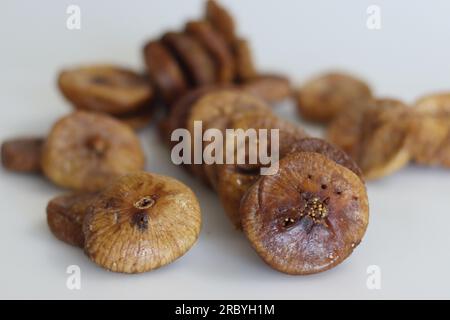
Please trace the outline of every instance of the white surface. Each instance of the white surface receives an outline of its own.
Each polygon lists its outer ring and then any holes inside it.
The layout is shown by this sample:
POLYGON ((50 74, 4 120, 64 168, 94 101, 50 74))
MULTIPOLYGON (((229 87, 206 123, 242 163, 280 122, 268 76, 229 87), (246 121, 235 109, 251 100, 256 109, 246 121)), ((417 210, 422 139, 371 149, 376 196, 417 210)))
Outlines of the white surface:
MULTIPOLYGON (((148 156, 148 170, 177 177, 192 187, 199 197, 203 211, 204 223, 199 242, 187 255, 172 265, 151 273, 130 276, 106 272, 89 261, 81 251, 56 240, 46 227, 45 208, 48 200, 61 191, 40 177, 33 177, 0 171, 0 212, 2 219, 0 226, 0 298, 141 298, 145 299, 208 298, 256 299, 263 298, 450 298, 450 212, 449 205, 450 171, 410 167, 388 178, 368 185, 371 211, 370 225, 363 243, 341 266, 322 274, 305 277, 286 276, 267 267, 252 250, 243 235, 233 230, 226 218, 216 196, 170 162, 168 151, 160 144, 153 128, 140 133, 148 156), (66 267, 73 264, 80 265, 82 273, 82 287, 79 292, 66 289, 66 267), (366 267, 377 264, 382 270, 382 290, 369 291, 366 286, 366 267)), ((355 72, 368 79, 380 95, 392 95, 410 102, 423 93, 450 88, 450 42, 450 1, 378 0, 382 10, 382 30, 372 32, 366 28, 366 10, 371 1, 223 0, 239 20, 240 32, 251 39, 261 69, 286 71, 299 83, 314 73, 337 67, 355 72)), ((62 67, 78 63, 101 62, 115 62, 138 68, 142 66, 140 50, 144 42, 167 28, 179 28, 184 20, 200 16, 202 0, 82 1, 37 1, 11 0, 2 2, 0 25, 1 50, 0 69, 0 140, 18 135, 45 134, 52 122, 70 110, 68 103, 60 96, 55 86, 55 76, 62 67), (79 4, 82 12, 82 30, 69 32, 65 26, 67 4, 79 4)), ((281 115, 296 119, 292 105, 278 109, 281 115)))

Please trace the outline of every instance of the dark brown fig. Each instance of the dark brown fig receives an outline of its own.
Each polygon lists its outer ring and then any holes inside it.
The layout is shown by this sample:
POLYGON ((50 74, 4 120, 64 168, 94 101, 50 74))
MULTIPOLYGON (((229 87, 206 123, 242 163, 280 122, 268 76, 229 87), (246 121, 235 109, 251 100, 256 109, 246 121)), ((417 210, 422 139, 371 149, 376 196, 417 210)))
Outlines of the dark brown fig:
POLYGON ((216 83, 216 72, 213 60, 212 59, 207 52, 195 38, 187 34, 173 32, 169 32, 163 36, 162 41, 172 52, 177 59, 191 85, 195 87, 209 85, 216 83))
POLYGON ((232 49, 234 54, 236 69, 237 81, 240 83, 244 83, 249 80, 256 78, 258 75, 249 42, 245 39, 238 39, 233 42, 232 49))
POLYGON ((229 84, 234 80, 235 72, 234 62, 232 52, 221 34, 216 31, 207 21, 191 21, 186 24, 186 32, 198 41, 214 60, 216 69, 216 78, 219 84, 229 84))
POLYGON ((372 92, 368 85, 363 81, 346 74, 340 73, 328 73, 319 76, 307 82, 297 93, 297 105, 300 115, 307 120, 326 123, 330 121, 346 109, 355 104, 362 103, 367 100, 372 98, 372 92))
POLYGON ((174 179, 150 173, 137 173, 124 176, 118 179, 101 193, 92 205, 84 221, 83 228, 85 236, 85 253, 97 264, 111 271, 125 273, 140 273, 152 270, 168 264, 185 254, 194 244, 198 238, 201 226, 201 217, 199 204, 194 194, 188 187, 174 179))
POLYGON ((151 41, 144 47, 144 56, 150 80, 154 85, 164 102, 169 105, 187 91, 188 85, 185 79, 180 66, 167 47, 158 41, 151 41))
POLYGON ((89 207, 96 197, 98 193, 73 193, 56 197, 49 202, 47 206, 47 223, 52 233, 60 240, 71 245, 80 247, 84 247, 84 235, 82 229, 83 222, 89 207))
POLYGON ((240 212, 244 231, 255 250, 268 265, 281 272, 294 275, 305 275, 323 272, 336 266, 346 259, 361 241, 367 228, 369 217, 368 201, 365 187, 360 178, 351 171, 322 155, 315 153, 300 152, 291 154, 282 159, 279 164, 279 170, 276 174, 262 177, 251 188, 242 201, 240 212))
POLYGON ((2 164, 5 169, 16 172, 35 173, 41 172, 41 157, 42 147, 44 142, 44 138, 18 138, 4 141, 1 148, 1 154, 2 164))
POLYGON ((292 96, 292 89, 290 81, 288 78, 280 75, 267 74, 265 75, 259 75, 254 78, 247 81, 241 86, 243 90, 259 97, 270 104, 274 104, 282 101, 292 96))
POLYGON ((361 178, 363 178, 363 174, 361 170, 355 161, 347 154, 344 151, 322 139, 316 138, 305 138, 300 140, 293 143, 289 152, 287 153, 300 152, 312 152, 321 154, 341 165, 347 168, 353 172, 361 178))
POLYGON ((147 79, 140 75, 130 70, 110 65, 95 65, 91 66, 62 71, 59 76, 58 81, 59 88, 66 98, 78 109, 90 111, 102 112, 114 115, 120 115, 135 111, 149 105, 153 98, 154 94, 153 89, 147 79))
POLYGON ((148 126, 151 122, 153 118, 155 112, 154 108, 157 106, 153 106, 149 107, 143 108, 142 109, 116 117, 118 119, 122 122, 126 124, 135 130, 139 130, 143 129, 148 126))
POLYGON ((145 162, 144 154, 138 138, 135 133, 130 127, 111 117, 104 114, 90 112, 78 111, 63 118, 54 125, 44 144, 41 162, 44 174, 58 186, 81 191, 99 191, 109 184, 112 179, 124 174, 142 170, 145 162))
POLYGON ((217 1, 213 0, 208 0, 206 7, 206 18, 209 23, 221 34, 228 43, 228 44, 232 44, 236 39, 236 29, 234 20, 230 13, 226 9, 219 5, 217 1))

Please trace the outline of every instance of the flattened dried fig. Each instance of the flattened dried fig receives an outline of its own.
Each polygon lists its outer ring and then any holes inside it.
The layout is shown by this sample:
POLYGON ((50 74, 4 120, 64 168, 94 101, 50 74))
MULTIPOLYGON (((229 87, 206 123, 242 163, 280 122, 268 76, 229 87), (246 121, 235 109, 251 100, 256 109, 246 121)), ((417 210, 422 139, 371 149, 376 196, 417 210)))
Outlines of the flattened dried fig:
MULTIPOLYGON (((235 89, 225 89, 221 90, 215 90, 204 95, 192 105, 187 122, 187 129, 191 132, 191 136, 194 137, 194 123, 197 121, 201 121, 204 130, 216 127, 222 128, 227 123, 230 116, 239 112, 255 110, 267 110, 267 112, 271 112, 270 107, 261 100, 254 96, 235 89)), ((204 181, 209 182, 204 171, 203 166, 200 165, 192 166, 194 174, 203 179, 204 181)))
POLYGON ((411 140, 415 142, 410 145, 413 160, 417 163, 422 165, 450 167, 450 94, 445 93, 440 94, 430 95, 420 99, 415 105, 411 112, 412 132, 412 136, 411 140))
POLYGON ((144 56, 149 76, 152 83, 154 84, 165 103, 170 104, 182 95, 186 91, 188 86, 177 61, 166 47, 158 41, 151 41, 144 47, 144 56))
POLYGON ((193 21, 186 24, 186 29, 187 33, 194 37, 206 50, 214 60, 217 74, 216 77, 218 83, 225 84, 231 83, 234 79, 235 72, 234 71, 234 60, 230 49, 220 33, 217 32, 208 22, 202 21, 193 21))
MULTIPOLYGON (((239 210, 240 203, 245 193, 260 176, 261 162, 257 155, 257 164, 250 164, 249 159, 250 141, 247 141, 247 145, 241 147, 246 159, 246 164, 230 164, 211 166, 207 166, 206 169, 211 168, 214 170, 205 170, 213 185, 217 185, 216 189, 226 213, 235 227, 241 230, 241 224, 239 210)), ((239 114, 233 116, 229 126, 234 129, 241 129, 245 131, 249 129, 267 129, 268 133, 267 146, 269 151, 271 147, 271 129, 279 129, 279 154, 280 158, 284 157, 290 151, 297 141, 304 139, 307 135, 301 128, 289 122, 267 113, 255 111, 247 113, 239 114)), ((257 140, 254 150, 259 150, 259 140, 257 140)), ((235 158, 238 151, 236 147, 235 154, 235 158)))
POLYGON ((320 154, 300 152, 288 155, 280 161, 280 168, 277 174, 263 177, 254 184, 244 198, 241 205, 241 212, 243 228, 254 249, 267 264, 278 271, 295 275, 306 275, 325 271, 336 266, 346 259, 361 241, 368 225, 369 211, 367 195, 363 181, 351 171, 320 154))
POLYGON ((142 76, 130 70, 108 65, 93 65, 95 66, 83 67, 61 72, 58 79, 58 84, 61 91, 67 99, 71 101, 77 109, 102 112, 117 115, 131 112, 137 110, 150 103, 154 95, 153 90, 149 82, 142 76))
POLYGON ((244 82, 248 80, 254 79, 258 75, 256 69, 255 64, 253 60, 253 55, 248 41, 244 39, 238 39, 234 41, 232 47, 235 59, 237 78, 238 82, 244 82))
POLYGON ((241 86, 243 90, 259 97, 265 101, 272 104, 282 101, 290 97, 292 93, 291 83, 288 78, 278 75, 259 75, 255 78, 247 81, 241 86))
POLYGON ((337 147, 329 143, 322 139, 316 138, 304 138, 292 144, 290 151, 287 153, 300 152, 312 152, 321 154, 332 160, 338 164, 343 166, 347 168, 353 172, 357 175, 362 178, 363 176, 362 171, 354 160, 347 154, 343 151, 337 147))
POLYGON ((201 226, 201 217, 199 204, 193 192, 185 185, 171 178, 149 173, 136 173, 121 177, 101 193, 97 199, 92 205, 85 219, 83 226, 85 237, 85 253, 97 264, 111 271, 126 273, 139 273, 149 271, 167 265, 183 255, 192 247, 198 238, 201 226))
POLYGON ((354 104, 372 98, 371 90, 366 83, 349 75, 338 73, 329 73, 320 76, 309 81, 300 89, 297 95, 297 105, 299 113, 306 119, 319 122, 328 122, 341 112, 348 108, 354 104))
POLYGON ((169 32, 162 37, 162 42, 170 48, 184 70, 187 78, 193 86, 201 86, 213 84, 216 82, 216 73, 213 60, 212 59, 196 39, 186 34, 181 33, 169 32))
POLYGON ((41 153, 44 139, 40 138, 17 138, 19 139, 14 139, 3 142, 1 149, 2 166, 8 170, 19 172, 30 172, 35 173, 41 171, 41 153))
POLYGON ((408 108, 401 101, 390 99, 378 100, 377 107, 365 110, 362 126, 360 154, 357 160, 363 172, 366 179, 377 179, 391 174, 407 165, 411 158, 409 147, 411 140, 410 130, 411 125, 408 116, 408 108))
POLYGON ((42 155, 42 167, 45 174, 51 181, 60 186, 81 191, 96 191, 100 190, 109 184, 111 180, 118 176, 143 169, 144 163, 144 155, 138 138, 130 127, 111 117, 104 114, 79 111, 60 119, 53 127, 44 145, 42 155))
POLYGON ((47 219, 48 225, 52 233, 60 240, 71 245, 80 247, 84 247, 84 235, 82 229, 83 221, 89 207, 96 197, 98 193, 73 193, 56 197, 49 202, 47 208, 47 219))
POLYGON ((225 39, 230 45, 235 41, 236 37, 235 30, 236 29, 234 19, 226 9, 221 6, 214 0, 208 0, 206 8, 206 18, 211 24, 225 39))

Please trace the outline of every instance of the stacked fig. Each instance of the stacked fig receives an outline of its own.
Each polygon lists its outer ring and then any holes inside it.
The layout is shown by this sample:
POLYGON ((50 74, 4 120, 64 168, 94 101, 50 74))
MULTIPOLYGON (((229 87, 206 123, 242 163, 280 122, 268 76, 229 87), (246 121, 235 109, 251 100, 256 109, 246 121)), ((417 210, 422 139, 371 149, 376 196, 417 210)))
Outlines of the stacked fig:
MULTIPOLYGON (((290 274, 310 274, 328 270, 343 261, 361 241, 368 224, 368 200, 360 168, 345 152, 321 139, 311 138, 298 126, 276 116, 265 101, 241 89, 215 86, 201 88, 188 93, 176 102, 170 112, 164 134, 166 143, 172 147, 178 143, 169 136, 176 129, 185 128, 195 138, 195 122, 202 123, 203 134, 209 129, 219 129, 225 139, 214 152, 225 158, 209 163, 196 164, 192 161, 185 165, 187 169, 217 192, 228 216, 237 229, 243 229, 249 240, 262 259, 275 269, 290 274), (246 161, 229 163, 225 159, 228 129, 241 130, 246 133, 248 129, 267 130, 268 136, 265 144, 261 139, 249 140, 244 145, 233 145, 234 160, 239 152, 244 155, 246 161), (251 150, 272 149, 270 145, 272 130, 278 130, 279 140, 277 147, 280 158, 278 164, 279 170, 268 175, 261 175, 261 169, 266 165, 258 154, 254 162, 249 161, 251 150)), ((206 154, 212 142, 202 142, 202 154, 206 154)), ((191 143, 195 144, 199 140, 192 138, 191 143)))
POLYGON ((259 96, 269 102, 278 102, 291 95, 291 88, 289 80, 284 76, 259 73, 256 69, 249 42, 237 35, 235 21, 228 11, 213 0, 208 0, 206 6, 205 15, 202 20, 190 21, 185 24, 184 30, 176 32, 167 32, 160 39, 152 40, 144 46, 144 56, 149 77, 160 99, 169 107, 179 98, 192 89, 205 86, 220 85, 231 85, 240 86, 245 90, 259 96))
POLYGON ((313 79, 304 84, 297 94, 297 104, 300 115, 306 120, 317 122, 327 125, 327 139, 347 152, 360 166, 366 179, 375 179, 387 176, 401 169, 411 162, 422 165, 433 166, 450 167, 450 95, 445 93, 429 95, 418 100, 412 107, 397 99, 375 97, 370 88, 364 81, 343 73, 327 73, 313 79))

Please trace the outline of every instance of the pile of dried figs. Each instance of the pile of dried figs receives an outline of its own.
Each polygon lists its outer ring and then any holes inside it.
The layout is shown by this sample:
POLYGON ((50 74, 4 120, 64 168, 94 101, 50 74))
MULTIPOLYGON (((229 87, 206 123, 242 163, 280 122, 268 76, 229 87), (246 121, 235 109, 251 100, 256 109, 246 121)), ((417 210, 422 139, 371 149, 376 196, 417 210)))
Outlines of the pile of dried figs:
POLYGON ((377 179, 392 174, 412 162, 421 165, 431 166, 450 167, 450 94, 446 93, 433 94, 420 98, 412 107, 397 99, 375 97, 370 88, 364 81, 343 73, 327 73, 319 76, 305 83, 296 95, 298 110, 303 119, 309 120, 327 125, 327 139, 344 150, 358 163, 366 179, 377 179))
MULTIPOLYGON (((450 167, 450 93, 421 98, 412 109, 399 100, 375 98, 366 82, 342 73, 329 73, 313 79, 294 92, 287 77, 281 75, 260 73, 255 66, 248 41, 237 35, 234 19, 217 1, 208 0, 203 19, 187 22, 182 31, 168 32, 144 46, 145 73, 111 65, 93 65, 64 70, 58 77, 59 89, 76 110, 55 123, 46 137, 19 138, 3 142, 1 150, 2 164, 7 170, 41 174, 56 185, 72 191, 52 199, 47 205, 47 219, 50 230, 60 240, 83 249, 92 261, 111 271, 127 273, 146 272, 171 263, 189 250, 199 237, 201 222, 200 206, 195 195, 187 186, 172 178, 145 172, 145 156, 136 131, 157 119, 159 134, 169 149, 177 145, 171 134, 177 129, 185 129, 195 138, 195 124, 200 121, 203 131, 214 129, 226 136, 228 130, 265 130, 269 135, 265 144, 261 139, 249 140, 231 150, 233 156, 244 155, 245 160, 256 158, 256 162, 230 163, 224 160, 213 163, 191 161, 183 166, 217 193, 232 224, 244 233, 257 253, 269 266, 284 273, 303 275, 321 272, 334 267, 348 257, 361 241, 368 225, 369 207, 364 179, 378 178, 392 173, 411 161, 432 166, 450 167), (327 125, 327 141, 309 136, 301 127, 274 115, 271 105, 291 97, 296 100, 299 113, 303 119, 327 125), (272 129, 278 130, 278 170, 269 175, 260 174, 269 165, 251 151, 266 149, 266 154, 272 152, 272 129)), ((202 152, 211 149, 213 141, 200 141, 202 152)), ((218 151, 219 158, 225 157, 226 144, 223 140, 218 151)))

